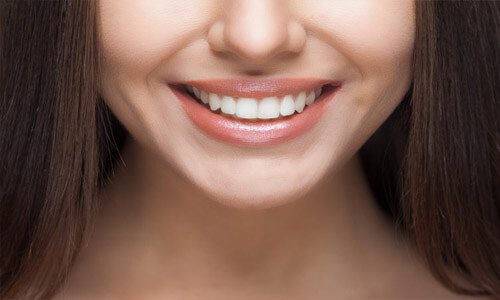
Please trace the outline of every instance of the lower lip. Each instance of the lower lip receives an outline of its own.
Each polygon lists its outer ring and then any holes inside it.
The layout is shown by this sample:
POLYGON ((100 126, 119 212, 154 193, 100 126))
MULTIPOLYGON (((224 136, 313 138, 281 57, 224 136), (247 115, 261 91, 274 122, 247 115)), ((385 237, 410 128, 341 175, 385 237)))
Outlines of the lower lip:
POLYGON ((168 85, 180 101, 185 112, 189 119, 203 132, 209 136, 220 141, 235 145, 254 148, 261 147, 267 147, 283 143, 296 138, 304 134, 313 128, 317 123, 326 110, 328 105, 335 97, 336 93, 340 90, 341 86, 327 86, 323 87, 323 93, 313 104, 305 108, 302 112, 272 120, 261 120, 255 121, 240 119, 232 119, 213 112, 209 109, 201 105, 186 92, 184 87, 177 85, 168 85))

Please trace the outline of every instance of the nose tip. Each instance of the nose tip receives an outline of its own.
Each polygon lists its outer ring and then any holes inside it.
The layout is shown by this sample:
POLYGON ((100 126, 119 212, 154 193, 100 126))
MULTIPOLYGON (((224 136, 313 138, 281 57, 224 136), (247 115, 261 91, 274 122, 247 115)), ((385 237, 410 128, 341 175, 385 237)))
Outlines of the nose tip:
POLYGON ((289 19, 286 9, 278 6, 276 1, 260 0, 248 0, 246 1, 234 1, 232 6, 225 10, 225 18, 217 22, 210 27, 207 38, 211 48, 217 52, 223 52, 232 54, 247 62, 254 63, 263 63, 272 58, 278 55, 286 53, 299 53, 305 44, 305 38, 306 34, 301 25, 289 19))

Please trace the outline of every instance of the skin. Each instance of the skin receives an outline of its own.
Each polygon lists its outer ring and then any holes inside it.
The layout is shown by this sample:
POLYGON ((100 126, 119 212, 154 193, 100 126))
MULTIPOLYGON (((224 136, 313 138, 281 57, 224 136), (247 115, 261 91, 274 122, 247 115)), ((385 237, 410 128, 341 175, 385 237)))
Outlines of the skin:
POLYGON ((357 151, 398 105, 411 83, 411 61, 414 44, 415 14, 413 0, 182 0, 99 0, 100 49, 103 59, 100 91, 106 102, 132 135, 123 151, 123 162, 115 170, 115 175, 100 196, 101 207, 89 239, 57 299, 147 299, 221 299, 456 298, 433 278, 409 242, 399 234, 377 206, 363 175, 357 151), (198 131, 184 114, 179 102, 164 83, 169 81, 248 76, 277 77, 321 77, 343 81, 343 88, 313 130, 295 140, 273 147, 249 149, 218 142, 198 131))

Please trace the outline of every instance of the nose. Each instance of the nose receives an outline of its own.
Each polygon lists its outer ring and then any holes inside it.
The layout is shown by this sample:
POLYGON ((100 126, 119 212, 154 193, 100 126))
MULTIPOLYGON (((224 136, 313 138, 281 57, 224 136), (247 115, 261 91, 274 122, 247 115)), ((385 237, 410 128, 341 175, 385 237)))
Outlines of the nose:
POLYGON ((278 55, 302 52, 306 39, 306 31, 299 23, 291 19, 285 4, 287 0, 232 0, 224 3, 228 3, 228 7, 223 8, 223 18, 214 23, 209 29, 207 39, 212 50, 216 52, 229 53, 248 63, 259 64, 265 63, 269 60, 278 55))

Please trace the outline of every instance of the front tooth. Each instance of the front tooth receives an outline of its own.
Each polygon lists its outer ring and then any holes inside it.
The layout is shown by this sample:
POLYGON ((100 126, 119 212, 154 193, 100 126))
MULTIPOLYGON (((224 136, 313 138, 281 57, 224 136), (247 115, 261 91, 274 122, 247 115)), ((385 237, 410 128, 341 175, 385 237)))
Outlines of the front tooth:
POLYGON ((206 92, 203 90, 201 90, 200 94, 200 98, 204 104, 207 104, 209 101, 207 92, 206 92))
POLYGON ((295 101, 295 110, 300 113, 301 112, 303 111, 305 105, 306 97, 306 92, 300 92, 295 101))
POLYGON ((209 101, 209 105, 212 111, 215 111, 221 107, 221 100, 217 94, 211 93, 208 95, 209 101))
POLYGON ((261 100, 258 106, 258 112, 257 117, 260 119, 269 119, 278 118, 280 114, 280 105, 277 97, 266 97, 261 100))
POLYGON ((236 108, 236 103, 233 97, 228 96, 224 96, 222 99, 221 107, 221 111, 228 114, 235 114, 236 108))
POLYGON ((199 100, 200 97, 200 90, 197 88, 193 86, 193 91, 195 95, 199 100))
POLYGON ((306 105, 308 106, 312 104, 314 102, 315 98, 315 92, 313 91, 312 90, 308 96, 307 95, 306 101, 306 105))
POLYGON ((187 85, 187 90, 192 93, 195 93, 193 91, 193 87, 189 85, 187 85))
POLYGON ((257 100, 253 98, 240 98, 237 100, 236 107, 236 111, 235 113, 237 117, 248 119, 253 119, 257 117, 258 105, 257 100))
POLYGON ((287 95, 285 96, 284 96, 281 102, 280 109, 280 114, 283 116, 287 116, 293 114, 295 110, 295 104, 292 95, 287 95))

